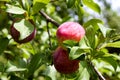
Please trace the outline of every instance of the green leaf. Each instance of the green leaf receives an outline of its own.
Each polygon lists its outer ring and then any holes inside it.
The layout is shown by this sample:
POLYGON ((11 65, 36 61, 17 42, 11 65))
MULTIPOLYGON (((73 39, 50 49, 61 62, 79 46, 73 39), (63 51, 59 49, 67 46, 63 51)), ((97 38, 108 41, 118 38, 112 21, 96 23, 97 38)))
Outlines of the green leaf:
POLYGON ((67 4, 67 7, 70 8, 73 6, 76 0, 66 0, 67 4))
POLYGON ((0 0, 1 1, 9 2, 11 0, 0 0))
POLYGON ((81 61, 80 63, 80 67, 79 74, 77 78, 74 80, 89 80, 90 78, 90 74, 88 70, 88 65, 85 61, 81 61))
POLYGON ((5 67, 4 63, 1 63, 0 61, 0 72, 3 72, 5 68, 5 67))
POLYGON ((89 45, 88 41, 86 37, 84 37, 84 39, 83 37, 79 43, 79 46, 75 46, 75 44, 71 49, 69 55, 70 59, 74 59, 78 58, 84 54, 90 51, 91 47, 89 47, 89 45))
POLYGON ((83 18, 84 11, 83 6, 82 8, 80 4, 78 3, 81 3, 77 0, 75 3, 76 11, 80 20, 83 18))
POLYGON ((22 78, 15 75, 11 75, 13 74, 9 75, 10 77, 10 79, 8 80, 25 80, 23 79, 22 78))
POLYGON ((105 54, 105 52, 101 51, 96 51, 94 52, 92 57, 95 59, 103 57, 105 54))
POLYGON ((46 6, 46 4, 47 4, 51 1, 49 0, 33 0, 33 13, 36 13, 46 6))
POLYGON ((116 71, 117 67, 117 63, 113 56, 105 56, 100 58, 102 59, 102 60, 107 62, 112 65, 115 71, 116 71))
POLYGON ((43 8, 44 8, 46 4, 38 2, 39 3, 35 3, 33 6, 33 14, 37 13, 39 11, 43 8))
POLYGON ((23 57, 27 59, 31 58, 30 57, 30 54, 27 50, 27 49, 22 48, 21 50, 23 51, 23 57))
POLYGON ((80 40, 79 44, 79 48, 84 49, 91 49, 90 46, 89 42, 86 37, 86 36, 80 40))
POLYGON ((33 54, 34 56, 35 52, 35 51, 31 43, 27 43, 25 44, 21 44, 21 47, 19 47, 23 52, 23 57, 27 59, 29 59, 31 57, 30 54, 33 54))
POLYGON ((8 4, 6 4, 7 7, 6 12, 14 14, 24 14, 26 11, 23 9, 19 7, 8 4))
POLYGON ((86 54, 84 54, 80 55, 77 59, 76 57, 76 60, 84 61, 85 60, 86 54))
POLYGON ((99 24, 103 24, 103 22, 99 19, 91 19, 85 23, 84 24, 83 26, 86 28, 86 36, 88 40, 90 45, 92 48, 96 48, 98 44, 98 35, 97 37, 96 33, 99 28, 99 24))
POLYGON ((21 0, 20 2, 19 0, 20 6, 21 4, 23 8, 27 11, 28 11, 28 15, 29 13, 30 7, 31 5, 28 0, 21 0))
MULTIPOLYGON (((116 54, 111 54, 112 57, 115 57, 113 58, 120 61, 120 56, 119 56, 116 54)), ((109 54, 109 53, 108 52, 108 54, 109 54)))
POLYGON ((106 47, 109 47, 120 48, 120 41, 117 41, 112 43, 108 43, 107 42, 106 47))
POLYGON ((93 26, 95 30, 99 29, 99 27, 98 23, 103 24, 103 22, 99 19, 91 19, 82 25, 85 27, 89 27, 91 24, 93 26))
POLYGON ((19 63, 15 63, 11 61, 8 61, 7 65, 8 69, 7 67, 6 72, 14 72, 18 71, 16 72, 22 71, 26 71, 27 69, 25 67, 26 63, 21 59, 22 60, 19 59, 15 61, 19 63))
POLYGON ((28 20, 22 19, 22 20, 14 23, 14 25, 15 29, 19 31, 20 33, 20 40, 24 39, 25 38, 31 34, 33 32, 34 28, 34 27, 28 20))
POLYGON ((110 32, 112 29, 105 27, 101 24, 98 24, 101 31, 104 37, 106 37, 108 32, 110 32))
POLYGON ((83 4, 84 4, 88 7, 95 11, 95 12, 100 13, 101 11, 101 10, 98 4, 93 1, 94 0, 82 0, 83 4))
POLYGON ((38 3, 36 2, 47 4, 51 1, 49 0, 33 0, 33 4, 38 3))
POLYGON ((25 71, 27 69, 25 68, 17 68, 16 66, 12 66, 8 68, 7 71, 7 72, 11 72, 20 71, 25 71))
POLYGON ((94 26, 90 26, 86 28, 86 36, 88 41, 87 41, 92 49, 93 48, 95 47, 95 31, 93 27, 94 26))
POLYGON ((42 61, 44 57, 40 52, 39 54, 35 54, 32 58, 28 66, 28 73, 26 75, 30 76, 43 64, 42 61))
POLYGON ((45 80, 52 80, 50 76, 46 75, 44 75, 44 74, 40 76, 44 77, 45 80))
POLYGON ((99 40, 98 36, 96 34, 95 36, 95 43, 94 47, 96 48, 98 46, 99 40))
POLYGON ((72 47, 78 44, 76 43, 78 42, 76 42, 72 40, 65 40, 64 42, 63 40, 63 45, 67 47, 72 47))
POLYGON ((5 50, 8 45, 9 41, 7 38, 0 38, 0 54, 2 54, 4 50, 5 50))
POLYGON ((70 59, 75 59, 79 57, 80 56, 85 53, 85 51, 76 46, 74 47, 72 47, 69 54, 70 59))
POLYGON ((78 80, 89 80, 90 76, 86 68, 84 68, 78 80))
POLYGON ((28 50, 26 51, 34 55, 35 53, 35 51, 32 44, 28 43, 24 44, 21 44, 23 45, 19 48, 24 49, 28 50))

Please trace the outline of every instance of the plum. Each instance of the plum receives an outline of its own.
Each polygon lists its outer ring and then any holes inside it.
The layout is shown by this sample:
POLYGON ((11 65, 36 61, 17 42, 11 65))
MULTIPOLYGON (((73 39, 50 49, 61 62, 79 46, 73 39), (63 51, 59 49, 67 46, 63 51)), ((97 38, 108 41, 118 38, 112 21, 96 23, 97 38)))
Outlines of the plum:
POLYGON ((71 60, 69 59, 69 55, 67 49, 65 49, 60 46, 55 50, 55 51, 53 55, 53 63, 57 71, 63 74, 69 74, 73 73, 77 71, 79 67, 79 62, 81 61, 77 60, 71 60))
POLYGON ((80 38, 83 38, 85 34, 85 30, 84 29, 79 23, 75 22, 66 22, 62 24, 58 27, 56 34, 57 38, 59 42, 62 42, 66 40, 73 40, 77 42, 78 42, 82 39, 80 38))
MULTIPOLYGON (((21 44, 22 43, 26 43, 30 41, 34 38, 36 34, 36 30, 35 25, 34 28, 34 29, 32 33, 25 38, 24 39, 20 39, 20 35, 22 35, 20 33, 14 26, 15 21, 14 21, 11 26, 10 29, 10 33, 12 37, 16 42, 21 44)), ((29 22, 34 25, 33 23, 33 21, 32 23, 29 19, 29 22)), ((24 30, 23 29, 23 31, 24 31, 24 30)))

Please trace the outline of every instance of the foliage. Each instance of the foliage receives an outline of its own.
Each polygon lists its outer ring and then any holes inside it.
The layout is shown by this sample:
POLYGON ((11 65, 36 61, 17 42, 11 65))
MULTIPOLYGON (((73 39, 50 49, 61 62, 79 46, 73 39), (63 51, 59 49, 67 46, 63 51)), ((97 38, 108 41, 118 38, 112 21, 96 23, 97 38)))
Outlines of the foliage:
MULTIPOLYGON (((106 27, 106 26, 103 19, 99 19, 98 17, 92 17, 90 11, 88 14, 87 9, 89 9, 93 10, 94 14, 98 14, 99 15, 103 14, 102 10, 100 8, 103 6, 100 6, 92 0, 0 0, 0 76, 1 80, 61 80, 65 79, 76 80, 99 80, 100 74, 98 74, 95 70, 95 66, 97 69, 106 79, 111 80, 119 80, 120 78, 120 57, 119 55, 120 51, 116 52, 110 53, 111 48, 115 48, 119 49, 120 47, 120 37, 118 32, 119 30, 115 28, 106 27), (86 32, 86 33, 85 37, 80 40, 78 44, 72 41, 67 41, 62 44, 69 49, 69 58, 72 59, 76 59, 80 60, 79 66, 80 66, 78 71, 72 74, 66 74, 68 75, 58 73, 55 69, 52 63, 52 56, 54 51, 58 46, 59 45, 56 38, 56 31, 58 27, 53 22, 53 20, 60 24, 64 22, 71 21, 79 22, 84 28, 86 32), (27 20, 31 19, 34 23, 37 30, 36 36, 33 40, 29 42, 24 44, 20 44, 14 41, 10 34, 10 26, 13 24, 11 23, 17 19, 27 20), (49 19, 41 14, 40 11, 44 12, 54 20, 49 19), (93 67, 90 63, 92 62, 94 66, 93 67), (90 19, 87 17, 91 17, 90 19)), ((24 24, 28 23, 24 21, 17 22, 21 28, 19 29, 21 33, 26 35, 22 35, 22 37, 26 37, 28 35, 26 31, 28 31, 23 29, 23 27, 29 27, 24 24)), ((110 23, 107 23, 112 25, 112 27, 117 27, 112 24, 117 24, 117 21, 116 23, 112 23, 111 17, 110 19, 110 23)))

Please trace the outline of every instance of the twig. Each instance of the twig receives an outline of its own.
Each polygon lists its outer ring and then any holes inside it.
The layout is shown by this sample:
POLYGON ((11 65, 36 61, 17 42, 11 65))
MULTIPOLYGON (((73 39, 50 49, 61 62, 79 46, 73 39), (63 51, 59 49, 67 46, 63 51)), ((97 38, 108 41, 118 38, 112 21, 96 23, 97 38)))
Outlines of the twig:
POLYGON ((89 61, 89 63, 93 68, 95 72, 95 74, 96 72, 100 80, 106 80, 104 77, 97 69, 93 64, 93 63, 89 61))
POLYGON ((47 30, 49 38, 49 42, 50 48, 52 47, 51 38, 51 37, 48 25, 49 21, 47 19, 47 30))
POLYGON ((59 25, 59 23, 58 23, 50 17, 45 13, 43 11, 39 11, 40 14, 45 17, 47 21, 52 23, 58 27, 59 25))

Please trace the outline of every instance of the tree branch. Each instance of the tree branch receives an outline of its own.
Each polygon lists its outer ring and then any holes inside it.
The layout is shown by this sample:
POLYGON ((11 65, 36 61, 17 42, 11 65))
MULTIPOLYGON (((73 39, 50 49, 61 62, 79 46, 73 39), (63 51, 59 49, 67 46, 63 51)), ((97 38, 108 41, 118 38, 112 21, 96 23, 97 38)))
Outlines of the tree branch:
POLYGON ((97 69, 93 64, 93 63, 89 61, 89 63, 93 68, 95 72, 98 76, 100 80, 106 80, 104 77, 97 69))
POLYGON ((59 23, 58 23, 50 17, 45 13, 43 11, 39 11, 39 12, 42 16, 46 18, 47 21, 52 23, 58 27, 59 25, 59 23))
POLYGON ((44 17, 45 17, 45 18, 47 22, 47 30, 49 38, 49 43, 50 49, 52 47, 51 38, 50 31, 49 30, 48 23, 50 22, 57 26, 58 28, 59 24, 57 22, 50 17, 45 13, 43 11, 39 11, 40 14, 44 17))

